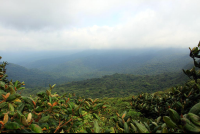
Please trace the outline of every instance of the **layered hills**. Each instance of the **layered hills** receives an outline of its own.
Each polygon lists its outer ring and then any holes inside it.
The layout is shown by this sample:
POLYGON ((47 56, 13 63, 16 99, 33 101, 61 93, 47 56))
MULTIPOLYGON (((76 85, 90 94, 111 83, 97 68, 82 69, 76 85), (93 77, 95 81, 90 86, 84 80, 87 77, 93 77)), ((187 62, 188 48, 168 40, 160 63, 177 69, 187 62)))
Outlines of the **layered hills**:
MULTIPOLYGON (((142 92, 153 93, 153 92, 162 91, 172 87, 172 86, 176 86, 185 83, 185 82, 190 79, 185 75, 182 73, 166 73, 155 75, 142 75, 122 74, 116 74, 118 73, 111 75, 106 75, 100 78, 94 78, 80 81, 76 81, 70 82, 64 84, 58 85, 53 90, 60 94, 68 93, 73 94, 75 93, 76 95, 77 96, 89 98, 120 97, 126 97, 132 95, 136 95, 142 92)), ((37 88, 27 88, 27 89, 23 91, 23 95, 36 95, 39 91, 44 91, 48 88, 43 87, 39 87, 37 88)))
POLYGON ((157 75, 165 73, 174 73, 174 77, 177 78, 179 77, 182 69, 187 69, 191 65, 193 65, 193 61, 188 55, 188 50, 180 48, 178 50, 174 48, 159 49, 157 48, 148 48, 144 49, 124 50, 87 50, 71 54, 69 53, 63 56, 58 57, 54 57, 45 55, 46 59, 29 58, 33 60, 24 60, 16 64, 10 63, 7 65, 7 69, 8 79, 23 81, 26 83, 26 88, 42 87, 46 87, 50 84, 56 83, 57 85, 64 84, 71 82, 85 80, 93 78, 101 78, 106 75, 120 74, 141 75, 157 75))

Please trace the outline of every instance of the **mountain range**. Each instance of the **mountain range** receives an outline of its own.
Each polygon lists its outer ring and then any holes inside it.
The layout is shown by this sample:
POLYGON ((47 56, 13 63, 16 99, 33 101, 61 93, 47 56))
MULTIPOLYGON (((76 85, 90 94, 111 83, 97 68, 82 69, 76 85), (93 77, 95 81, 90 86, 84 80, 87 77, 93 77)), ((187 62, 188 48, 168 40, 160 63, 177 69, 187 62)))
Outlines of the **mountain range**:
POLYGON ((170 72, 181 72, 182 69, 187 69, 188 66, 193 64, 192 60, 189 56, 187 48, 167 48, 163 49, 159 48, 146 48, 144 49, 118 50, 86 50, 67 54, 54 57, 46 55, 45 54, 45 58, 40 57, 40 59, 36 58, 29 58, 32 60, 25 60, 14 64, 8 62, 7 69, 8 79, 12 78, 14 80, 25 81, 27 87, 45 87, 49 84, 63 84, 68 82, 84 80, 92 78, 99 78, 105 75, 111 75, 117 73, 122 74, 145 75, 155 75, 170 72))

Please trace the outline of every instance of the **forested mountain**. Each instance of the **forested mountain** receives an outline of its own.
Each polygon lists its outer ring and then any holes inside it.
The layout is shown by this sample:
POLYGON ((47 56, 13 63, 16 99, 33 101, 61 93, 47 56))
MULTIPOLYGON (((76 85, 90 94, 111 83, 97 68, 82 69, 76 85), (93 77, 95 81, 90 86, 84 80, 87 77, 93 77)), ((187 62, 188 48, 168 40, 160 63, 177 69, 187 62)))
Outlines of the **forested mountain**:
POLYGON ((189 58, 187 49, 179 49, 178 51, 174 48, 163 49, 151 48, 146 49, 124 50, 89 50, 73 54, 60 57, 40 60, 23 64, 24 67, 31 68, 36 68, 42 71, 49 72, 53 73, 56 76, 65 76, 73 78, 78 78, 83 79, 100 77, 104 75, 110 75, 115 73, 138 74, 143 75, 147 75, 158 74, 166 72, 175 72, 180 70, 186 65, 193 61, 189 58))
MULTIPOLYGON (((68 77, 59 77, 59 78, 54 76, 49 73, 43 72, 37 69, 28 69, 24 67, 15 64, 9 63, 8 64, 6 67, 7 71, 5 72, 8 74, 8 78, 6 79, 10 80, 12 79, 14 81, 19 80, 20 82, 24 81, 26 85, 26 87, 46 87, 50 84, 55 84, 53 83, 61 84, 66 82, 67 81, 71 81, 75 80, 68 77)), ((2 64, 1 61, 0 64, 2 64)))
POLYGON ((160 52, 153 54, 148 54, 140 56, 134 57, 132 57, 126 60, 119 64, 110 66, 99 70, 102 71, 111 71, 119 73, 133 74, 144 75, 153 75, 162 73, 167 72, 174 72, 179 71, 188 64, 192 64, 193 63, 190 57, 186 54, 181 53, 177 54, 176 51, 170 51, 168 52, 164 51, 160 51, 160 52))
MULTIPOLYGON (((76 93, 76 95, 94 98, 111 97, 126 97, 134 94, 135 95, 139 93, 144 92, 152 93, 157 91, 161 91, 176 85, 182 84, 190 78, 186 77, 182 72, 180 73, 165 73, 157 75, 150 76, 146 75, 142 75, 120 74, 116 74, 103 76, 102 78, 95 78, 79 81, 70 82, 68 83, 56 86, 54 90, 55 91, 60 94, 69 93, 76 93)), ((27 89, 23 91, 23 94, 27 95, 34 94, 36 95, 36 93, 43 90, 44 92, 47 88, 35 88, 33 89, 27 89)))
POLYGON ((137 49, 138 50, 87 50, 80 52, 63 56, 53 58, 49 58, 38 60, 30 60, 29 62, 25 62, 21 65, 28 68, 37 68, 43 71, 47 71, 53 69, 54 69, 55 66, 59 67, 60 65, 61 64, 65 64, 64 65, 71 61, 76 63, 73 64, 76 64, 77 60, 81 60, 86 66, 90 66, 92 68, 105 66, 118 62, 127 58, 131 56, 136 56, 134 55, 142 54, 151 50, 152 52, 158 50, 158 49, 155 50, 151 48, 150 50, 148 49, 143 50, 142 52, 137 49), (102 66, 97 66, 100 65, 102 66))
POLYGON ((186 67, 193 65, 193 61, 188 55, 187 49, 181 49, 177 52, 175 48, 161 49, 150 48, 152 49, 128 50, 89 50, 67 55, 60 57, 46 59, 24 63, 23 63, 25 67, 14 64, 8 62, 7 69, 8 79, 12 78, 14 80, 24 81, 27 88, 34 87, 46 87, 50 84, 63 84, 68 82, 84 80, 92 78, 99 78, 105 75, 111 75, 117 73, 123 74, 144 75, 155 75, 164 73, 169 72, 179 72, 186 67))

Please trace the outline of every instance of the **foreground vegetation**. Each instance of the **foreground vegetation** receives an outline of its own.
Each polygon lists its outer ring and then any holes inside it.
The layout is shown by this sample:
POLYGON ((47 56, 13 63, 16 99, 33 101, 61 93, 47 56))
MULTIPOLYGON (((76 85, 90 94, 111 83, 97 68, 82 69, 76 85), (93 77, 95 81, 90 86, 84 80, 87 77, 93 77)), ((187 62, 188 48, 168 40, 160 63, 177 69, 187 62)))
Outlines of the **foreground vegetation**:
MULTIPOLYGON (((63 94, 61 96, 51 91, 54 91, 55 83, 53 86, 49 85, 49 90, 38 92, 36 97, 23 96, 20 94, 23 88, 24 82, 17 81, 13 82, 6 79, 7 76, 5 67, 7 63, 3 62, 0 66, 0 122, 1 132, 10 133, 16 132, 27 133, 33 132, 40 133, 60 133, 69 132, 74 133, 78 132, 95 133, 103 132, 108 133, 143 133, 154 132, 158 133, 185 132, 200 132, 200 80, 199 82, 200 75, 200 71, 196 71, 194 66, 191 70, 182 70, 187 76, 193 79, 180 86, 176 86, 166 90, 163 92, 147 93, 147 92, 129 97, 119 98, 102 98, 104 99, 78 97, 74 94, 63 94)), ((200 68, 200 63, 196 62, 195 58, 200 58, 198 54, 200 50, 199 51, 200 42, 196 48, 190 49, 190 57, 193 58, 195 66, 200 68)))

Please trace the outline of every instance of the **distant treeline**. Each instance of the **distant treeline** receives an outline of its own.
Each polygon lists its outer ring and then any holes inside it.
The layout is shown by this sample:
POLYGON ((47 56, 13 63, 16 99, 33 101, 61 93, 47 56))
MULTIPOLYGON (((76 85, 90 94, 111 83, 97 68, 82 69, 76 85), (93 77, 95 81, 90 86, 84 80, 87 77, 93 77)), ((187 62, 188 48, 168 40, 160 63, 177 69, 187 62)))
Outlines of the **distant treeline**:
MULTIPOLYGON (((67 84, 57 85, 53 90, 58 93, 60 94, 67 93, 76 93, 76 95, 94 98, 111 97, 125 97, 127 96, 139 94, 139 93, 144 92, 152 93, 157 91, 161 91, 171 87, 174 86, 182 84, 189 79, 189 78, 182 73, 165 73, 157 75, 150 76, 146 75, 140 76, 142 75, 121 74, 116 74, 118 73, 111 75, 106 75, 101 78, 94 78, 81 81, 68 82, 67 84)), ((44 88, 45 87, 40 87, 38 88, 30 88, 23 90, 23 94, 33 95, 42 90, 44 90, 48 89, 48 87, 44 88)))

